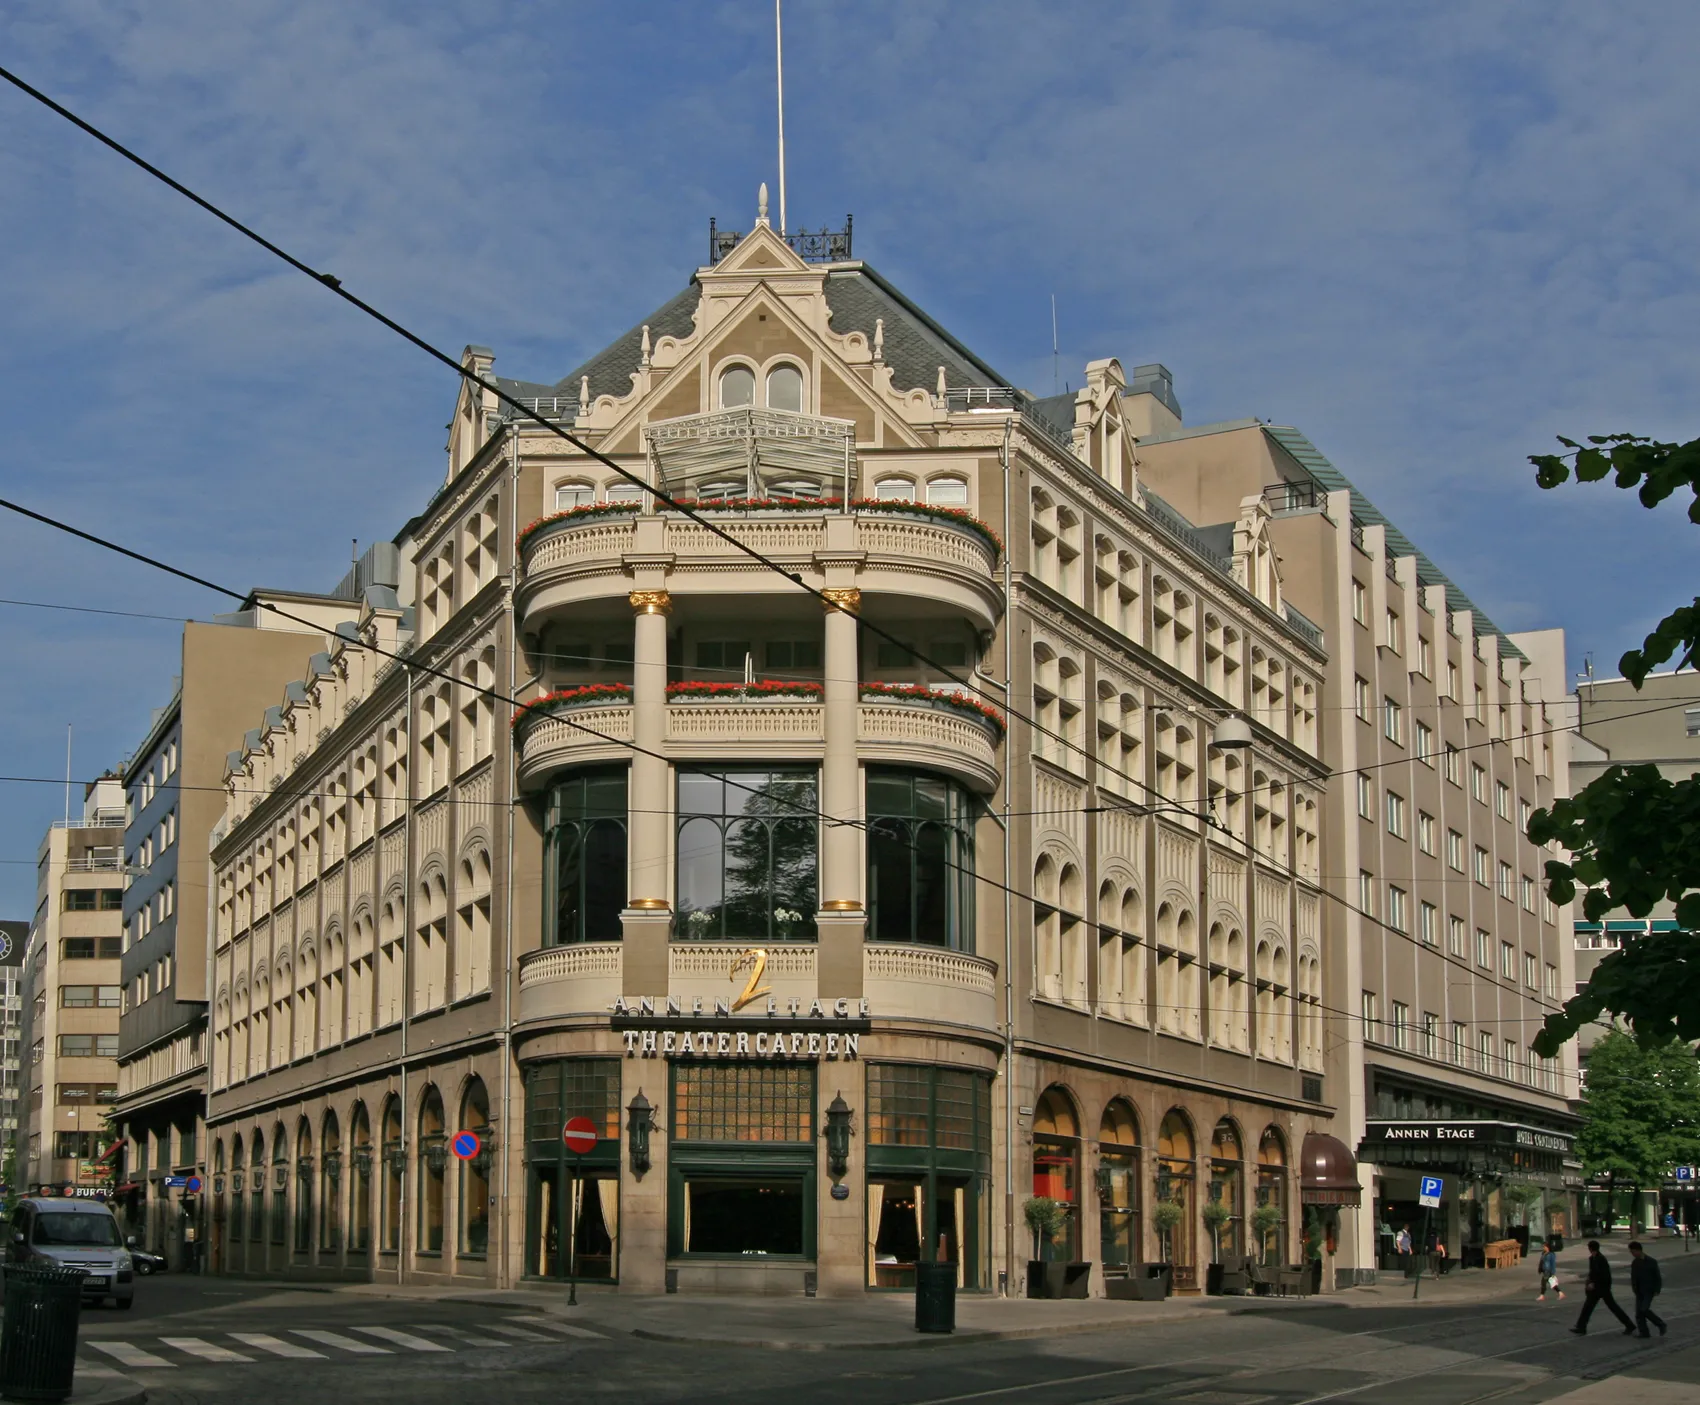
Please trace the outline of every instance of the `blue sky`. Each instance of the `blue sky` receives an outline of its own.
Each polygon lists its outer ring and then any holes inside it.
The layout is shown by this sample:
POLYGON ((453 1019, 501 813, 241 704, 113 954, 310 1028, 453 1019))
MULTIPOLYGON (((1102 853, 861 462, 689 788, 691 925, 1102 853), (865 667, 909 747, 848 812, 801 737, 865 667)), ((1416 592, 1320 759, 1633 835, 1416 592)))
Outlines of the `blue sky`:
MULTIPOLYGON (((1561 433, 1699 434, 1700 315, 1698 7, 1683 4, 1231 5, 789 0, 786 18, 790 221, 818 228, 855 212, 857 251, 1018 383, 1050 389, 1050 295, 1057 296, 1065 377, 1098 355, 1169 364, 1189 423, 1256 415, 1299 426, 1507 630, 1560 625, 1606 669, 1691 587, 1695 529, 1607 488, 1539 493, 1525 460, 1561 433)), ((708 217, 747 228, 758 182, 774 180, 771 7, 739 3, 405 5, 211 0, 14 0, 7 10, 5 63, 449 350, 484 342, 504 374, 553 380, 681 287, 703 255, 708 217)), ((345 569, 350 541, 390 536, 440 481, 453 378, 10 89, 0 94, 0 474, 7 494, 231 584, 329 588, 345 569)), ((0 605, 7 684, 0 696, 0 775, 59 776, 71 723, 79 777, 124 758, 170 691, 177 652, 171 623, 0 605)), ((224 608, 208 594, 11 518, 0 522, 0 597, 185 617, 224 608)), ((0 914, 29 915, 39 833, 63 805, 56 786, 0 783, 0 914)))

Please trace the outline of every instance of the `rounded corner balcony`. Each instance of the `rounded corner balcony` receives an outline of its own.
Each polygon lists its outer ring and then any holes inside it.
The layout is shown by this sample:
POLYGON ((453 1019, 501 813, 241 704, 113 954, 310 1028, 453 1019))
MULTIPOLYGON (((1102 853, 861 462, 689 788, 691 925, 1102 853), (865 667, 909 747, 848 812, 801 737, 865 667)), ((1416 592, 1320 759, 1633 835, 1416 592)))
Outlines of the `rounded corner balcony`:
POLYGON ((962 509, 910 501, 855 498, 854 427, 847 422, 790 412, 745 407, 660 422, 646 427, 650 484, 714 526, 668 506, 651 491, 641 501, 590 504, 543 517, 518 536, 523 576, 519 605, 525 625, 534 628, 566 609, 626 594, 635 570, 665 560, 668 589, 676 595, 707 596, 796 593, 795 575, 816 589, 824 588, 826 562, 856 561, 856 584, 864 595, 919 598, 962 614, 987 630, 995 625, 1003 601, 996 574, 1003 547, 995 531, 962 509), (744 548, 757 552, 783 571, 757 561, 744 548))
MULTIPOLYGON (((671 757, 685 761, 709 752, 722 761, 763 761, 780 752, 795 760, 818 760, 826 747, 821 684, 778 680, 756 680, 742 684, 676 682, 667 685, 667 716, 662 749, 671 757)), ((948 773, 980 793, 990 793, 998 783, 998 748, 1005 723, 995 710, 957 692, 920 685, 871 681, 860 683, 856 754, 864 763, 918 766, 948 773)), ((628 759, 634 736, 631 686, 626 684, 595 684, 559 690, 524 705, 512 717, 521 789, 537 790, 559 771, 628 759)))

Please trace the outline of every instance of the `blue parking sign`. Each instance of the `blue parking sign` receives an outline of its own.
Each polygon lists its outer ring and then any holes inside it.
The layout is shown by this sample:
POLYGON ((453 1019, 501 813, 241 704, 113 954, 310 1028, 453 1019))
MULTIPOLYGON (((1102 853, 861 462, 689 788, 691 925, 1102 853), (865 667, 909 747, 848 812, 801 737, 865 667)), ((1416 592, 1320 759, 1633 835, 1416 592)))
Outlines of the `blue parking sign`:
POLYGON ((1677 1166, 1675 1173, 1675 1178, 1679 1181, 1692 1181, 1694 1178, 1694 1168, 1691 1166, 1677 1166))
POLYGON ((1425 1176, 1420 1178, 1419 1195, 1419 1204, 1432 1208, 1439 1208, 1444 1187, 1443 1178, 1425 1176))

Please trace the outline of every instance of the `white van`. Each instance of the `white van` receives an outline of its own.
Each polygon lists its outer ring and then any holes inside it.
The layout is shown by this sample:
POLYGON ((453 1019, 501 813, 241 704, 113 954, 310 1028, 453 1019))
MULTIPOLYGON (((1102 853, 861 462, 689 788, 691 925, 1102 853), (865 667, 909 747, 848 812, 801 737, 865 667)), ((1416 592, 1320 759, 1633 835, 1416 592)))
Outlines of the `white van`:
POLYGON ((6 1263, 80 1268, 86 1273, 82 1285, 85 1305, 110 1297, 120 1309, 132 1307, 134 1288, 133 1264, 111 1209, 104 1202, 67 1198, 29 1197, 18 1202, 12 1213, 6 1263))

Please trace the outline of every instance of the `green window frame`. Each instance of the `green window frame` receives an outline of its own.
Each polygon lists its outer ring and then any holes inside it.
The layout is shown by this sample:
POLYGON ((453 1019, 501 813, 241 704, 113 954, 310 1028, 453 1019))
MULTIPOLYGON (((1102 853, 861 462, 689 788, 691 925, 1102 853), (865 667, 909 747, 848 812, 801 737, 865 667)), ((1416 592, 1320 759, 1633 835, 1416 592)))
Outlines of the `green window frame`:
POLYGON ((815 940, 819 866, 818 773, 813 769, 681 768, 677 781, 677 903, 680 936, 699 940, 808 941, 815 940))
POLYGON ((929 772, 872 767, 867 772, 866 793, 869 914, 867 939, 876 942, 929 944, 964 951, 974 950, 975 797, 960 783, 929 772))
POLYGON ((626 904, 628 769, 623 767, 575 772, 558 781, 550 790, 546 818, 546 873, 550 886, 545 946, 616 941, 622 937, 620 914, 626 904))

